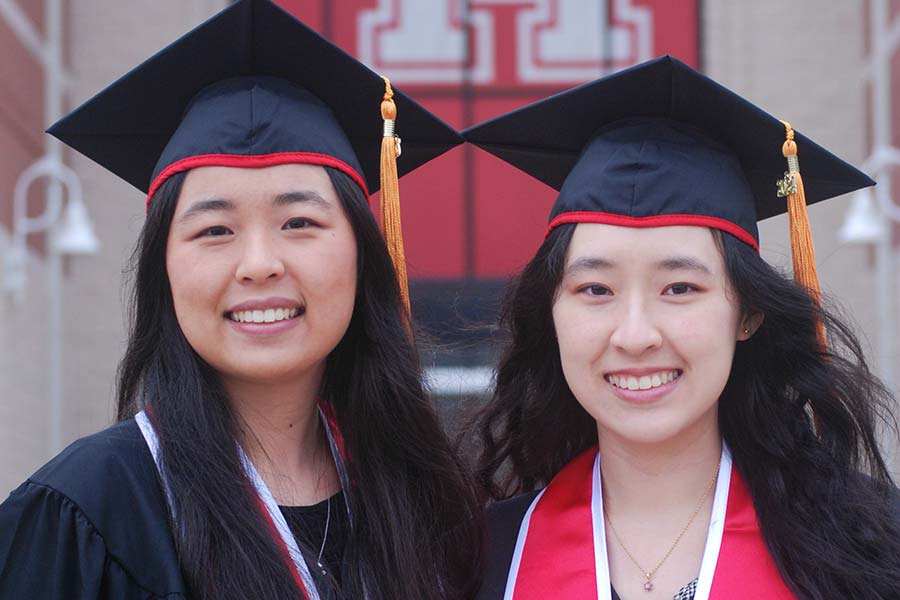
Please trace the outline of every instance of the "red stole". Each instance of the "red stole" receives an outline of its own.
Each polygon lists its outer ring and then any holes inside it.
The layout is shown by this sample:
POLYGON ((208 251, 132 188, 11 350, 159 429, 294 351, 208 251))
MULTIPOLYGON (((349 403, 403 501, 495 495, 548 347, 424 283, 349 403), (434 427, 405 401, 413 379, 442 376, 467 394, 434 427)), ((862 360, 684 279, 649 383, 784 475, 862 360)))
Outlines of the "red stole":
MULTIPOLYGON (((606 552, 597 448, 593 447, 570 461, 534 500, 521 525, 506 589, 505 600, 535 600, 539 598, 606 600, 610 599, 610 585, 606 552)), ((794 598, 782 579, 769 555, 761 534, 748 488, 737 471, 731 467, 730 453, 725 449, 720 474, 695 600, 747 600, 761 598, 777 600, 794 598)))

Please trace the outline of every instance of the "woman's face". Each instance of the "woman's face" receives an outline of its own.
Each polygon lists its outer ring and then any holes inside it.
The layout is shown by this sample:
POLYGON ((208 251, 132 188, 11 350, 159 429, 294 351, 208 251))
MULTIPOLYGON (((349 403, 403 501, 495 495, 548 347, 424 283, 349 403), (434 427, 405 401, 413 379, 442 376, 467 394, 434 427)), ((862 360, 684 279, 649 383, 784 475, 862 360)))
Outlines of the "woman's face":
POLYGON ((224 381, 287 383, 311 376, 320 377, 328 354, 333 350, 347 330, 354 306, 357 272, 357 248, 354 233, 326 171, 320 166, 289 164, 256 169, 209 167, 196 168, 187 174, 176 207, 168 239, 166 263, 178 323, 194 350, 220 374, 224 381))
POLYGON ((701 227, 677 226, 640 229, 599 224, 578 224, 568 249, 563 278, 552 310, 565 379, 577 400, 597 422, 600 437, 632 443, 659 443, 717 433, 717 402, 729 375, 736 341, 747 338, 734 295, 731 291, 722 258, 710 230, 701 227))

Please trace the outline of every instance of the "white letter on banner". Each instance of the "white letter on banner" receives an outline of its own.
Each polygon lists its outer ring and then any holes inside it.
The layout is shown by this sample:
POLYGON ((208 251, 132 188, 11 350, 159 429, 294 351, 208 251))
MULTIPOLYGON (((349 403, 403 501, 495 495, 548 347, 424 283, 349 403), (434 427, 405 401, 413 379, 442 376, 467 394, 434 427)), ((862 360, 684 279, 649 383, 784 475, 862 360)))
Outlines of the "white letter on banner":
POLYGON ((634 7, 629 0, 614 0, 615 21, 611 22, 606 0, 537 0, 535 7, 520 12, 517 22, 518 75, 522 83, 576 82, 590 80, 604 74, 651 58, 653 46, 653 20, 651 10, 645 7, 634 7))
POLYGON ((494 76, 494 32, 492 16, 488 11, 471 10, 469 15, 465 14, 467 3, 463 0, 379 0, 376 8, 361 11, 358 18, 358 51, 361 59, 377 72, 386 74, 392 81, 400 83, 460 83, 469 67, 468 76, 473 83, 490 83, 494 76), (474 38, 473 51, 475 55, 469 62, 468 43, 464 25, 468 21, 471 25, 474 38))

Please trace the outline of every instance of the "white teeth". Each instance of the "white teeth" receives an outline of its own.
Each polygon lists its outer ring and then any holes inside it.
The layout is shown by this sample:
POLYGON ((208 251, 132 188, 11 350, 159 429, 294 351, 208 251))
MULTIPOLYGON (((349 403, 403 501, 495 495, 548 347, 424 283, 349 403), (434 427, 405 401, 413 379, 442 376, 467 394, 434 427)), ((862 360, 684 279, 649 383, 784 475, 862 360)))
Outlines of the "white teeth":
POLYGON ((679 371, 668 371, 637 377, 631 376, 607 375, 607 382, 621 389, 636 390, 645 390, 655 388, 670 382, 679 377, 679 371))
POLYGON ((300 308, 279 308, 275 309, 238 311, 228 313, 228 317, 233 321, 245 323, 271 323, 296 317, 300 312, 300 308))

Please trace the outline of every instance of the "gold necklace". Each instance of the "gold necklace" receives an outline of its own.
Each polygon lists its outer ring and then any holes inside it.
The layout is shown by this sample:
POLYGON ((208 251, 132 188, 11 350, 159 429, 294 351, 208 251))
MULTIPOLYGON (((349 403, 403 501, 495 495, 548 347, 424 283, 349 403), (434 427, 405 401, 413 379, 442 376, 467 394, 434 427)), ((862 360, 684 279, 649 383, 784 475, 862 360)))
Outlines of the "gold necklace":
POLYGON ((658 570, 670 556, 700 511, 711 491, 717 478, 719 470, 718 464, 712 477, 707 486, 705 491, 693 513, 665 554, 659 561, 654 568, 648 571, 642 567, 625 545, 615 528, 609 515, 606 509, 606 503, 604 503, 603 508, 604 515, 614 537, 632 563, 636 566, 646 580, 643 585, 644 590, 648 592, 652 591, 654 587, 652 580, 653 577, 658 570))

